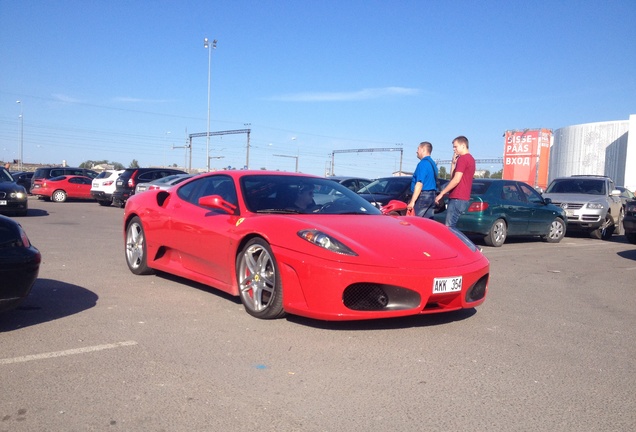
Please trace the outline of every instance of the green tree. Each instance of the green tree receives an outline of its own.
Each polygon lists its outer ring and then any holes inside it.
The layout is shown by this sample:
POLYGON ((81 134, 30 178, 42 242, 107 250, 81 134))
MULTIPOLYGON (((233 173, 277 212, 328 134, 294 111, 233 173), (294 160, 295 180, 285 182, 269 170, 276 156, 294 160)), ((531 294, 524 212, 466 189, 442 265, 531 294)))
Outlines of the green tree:
POLYGON ((490 178, 501 179, 503 174, 503 170, 500 170, 500 171, 493 173, 490 176, 490 178))
POLYGON ((129 168, 139 168, 139 164, 137 160, 136 159, 132 159, 134 160, 130 163, 129 168))
POLYGON ((442 179, 446 179, 447 177, 446 167, 442 166, 438 168, 438 177, 442 179))

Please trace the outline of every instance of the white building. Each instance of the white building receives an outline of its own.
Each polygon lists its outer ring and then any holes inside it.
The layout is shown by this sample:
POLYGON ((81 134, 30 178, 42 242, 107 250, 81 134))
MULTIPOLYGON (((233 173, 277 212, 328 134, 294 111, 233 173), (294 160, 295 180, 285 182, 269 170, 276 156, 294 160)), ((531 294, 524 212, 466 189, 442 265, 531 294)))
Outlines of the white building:
POLYGON ((630 115, 629 120, 591 123, 565 127, 555 130, 553 136, 553 144, 550 151, 549 180, 559 177, 588 174, 593 175, 606 175, 613 179, 616 185, 624 186, 632 191, 636 191, 636 115, 630 115), (630 137, 629 130, 635 131, 630 137))

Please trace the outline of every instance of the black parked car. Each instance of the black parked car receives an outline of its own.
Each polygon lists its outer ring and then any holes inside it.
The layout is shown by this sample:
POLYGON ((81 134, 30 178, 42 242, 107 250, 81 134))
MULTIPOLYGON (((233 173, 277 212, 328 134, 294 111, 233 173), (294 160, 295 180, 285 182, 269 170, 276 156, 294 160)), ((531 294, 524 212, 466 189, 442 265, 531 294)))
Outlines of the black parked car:
POLYGON ((17 307, 22 300, 30 293, 31 289, 37 278, 42 255, 30 242, 25 232, 19 224, 10 218, 0 215, 0 312, 17 307))
POLYGON ((33 172, 11 172, 11 174, 14 179, 16 183, 22 186, 26 189, 27 192, 29 192, 31 187, 31 180, 34 174, 33 172))
POLYGON ((26 216, 28 211, 28 199, 27 190, 22 186, 17 184, 9 172, 4 168, 0 168, 0 214, 13 214, 21 216, 26 216))
POLYGON ((30 194, 38 196, 37 192, 44 180, 66 175, 83 176, 93 179, 97 177, 99 173, 93 170, 84 168, 68 167, 42 167, 36 169, 31 180, 30 194))
POLYGON ((124 207, 127 199, 135 193, 135 188, 138 183, 148 183, 154 180, 175 174, 187 174, 183 171, 174 169, 162 168, 128 168, 122 173, 116 181, 116 188, 113 194, 113 203, 115 206, 124 207))
POLYGON ((636 244, 636 200, 632 200, 627 202, 625 208, 625 213, 623 221, 623 224, 625 235, 628 241, 633 244, 636 244))

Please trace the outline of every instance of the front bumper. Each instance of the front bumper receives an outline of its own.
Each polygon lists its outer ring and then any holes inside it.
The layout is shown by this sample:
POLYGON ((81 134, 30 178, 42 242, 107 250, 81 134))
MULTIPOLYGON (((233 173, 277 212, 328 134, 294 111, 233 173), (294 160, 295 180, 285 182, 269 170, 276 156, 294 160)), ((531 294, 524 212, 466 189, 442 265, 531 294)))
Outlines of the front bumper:
POLYGON ((277 259, 283 287, 283 306, 287 312, 307 317, 328 320, 363 320, 445 312, 477 307, 485 301, 489 276, 489 261, 480 253, 475 251, 475 261, 459 267, 452 259, 447 262, 435 261, 429 268, 413 267, 381 267, 345 264, 314 258, 308 260, 306 255, 282 248, 274 247, 273 251, 277 259), (447 278, 462 276, 462 291, 433 295, 434 278, 447 278))

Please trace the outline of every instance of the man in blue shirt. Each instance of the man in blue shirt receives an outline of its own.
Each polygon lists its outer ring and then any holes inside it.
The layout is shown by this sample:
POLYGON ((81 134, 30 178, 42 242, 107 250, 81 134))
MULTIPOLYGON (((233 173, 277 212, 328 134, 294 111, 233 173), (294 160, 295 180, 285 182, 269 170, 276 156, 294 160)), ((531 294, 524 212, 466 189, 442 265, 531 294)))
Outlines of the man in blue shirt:
POLYGON ((408 211, 413 210, 415 215, 428 218, 432 218, 434 213, 437 184, 438 169, 435 163, 430 156, 433 148, 431 142, 423 142, 419 144, 417 151, 417 156, 420 160, 413 175, 411 185, 412 197, 407 206, 408 211))

